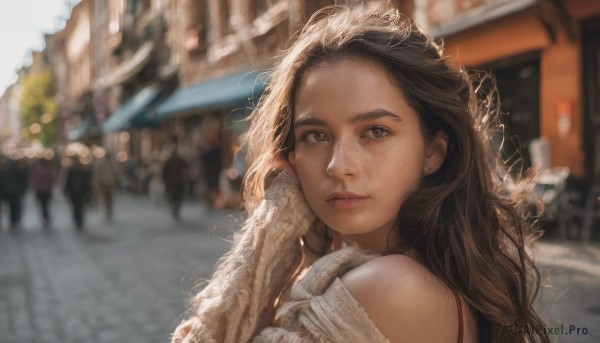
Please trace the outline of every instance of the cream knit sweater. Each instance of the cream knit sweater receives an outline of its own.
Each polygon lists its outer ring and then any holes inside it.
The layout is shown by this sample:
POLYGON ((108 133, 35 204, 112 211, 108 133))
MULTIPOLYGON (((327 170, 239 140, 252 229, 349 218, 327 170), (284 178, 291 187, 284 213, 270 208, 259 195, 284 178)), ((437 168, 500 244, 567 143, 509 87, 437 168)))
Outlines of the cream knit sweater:
POLYGON ((350 295, 339 279, 346 272, 376 257, 355 248, 346 248, 325 256, 316 261, 292 287, 291 292, 277 313, 275 327, 270 324, 274 299, 279 296, 291 271, 296 269, 302 259, 302 250, 300 239, 308 230, 315 218, 307 203, 296 181, 285 173, 281 173, 266 192, 264 200, 246 221, 228 253, 221 258, 210 282, 193 300, 194 306, 191 318, 179 325, 172 337, 172 343, 226 342, 230 343, 251 342, 255 343, 272 342, 389 342, 372 323, 365 311, 350 295))

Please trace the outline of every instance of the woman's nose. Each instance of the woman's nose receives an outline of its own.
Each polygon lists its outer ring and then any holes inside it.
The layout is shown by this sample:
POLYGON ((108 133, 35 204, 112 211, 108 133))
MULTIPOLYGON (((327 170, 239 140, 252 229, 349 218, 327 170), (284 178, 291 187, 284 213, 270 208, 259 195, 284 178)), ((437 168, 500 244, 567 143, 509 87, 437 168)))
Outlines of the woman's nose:
POLYGON ((330 176, 341 179, 342 178, 346 178, 350 176, 355 176, 358 170, 358 157, 355 152, 355 148, 353 147, 351 142, 344 142, 340 141, 335 143, 333 146, 332 155, 327 167, 327 172, 330 176))

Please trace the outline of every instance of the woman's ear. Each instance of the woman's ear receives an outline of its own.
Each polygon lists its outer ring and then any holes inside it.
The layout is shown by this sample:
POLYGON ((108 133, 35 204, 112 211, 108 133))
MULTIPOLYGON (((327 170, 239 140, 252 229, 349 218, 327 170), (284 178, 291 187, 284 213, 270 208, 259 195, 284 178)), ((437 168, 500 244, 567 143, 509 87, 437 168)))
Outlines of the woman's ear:
POLYGON ((436 172, 443 164, 445 160, 447 155, 448 145, 449 138, 447 133, 442 130, 438 130, 435 134, 432 141, 427 148, 427 154, 424 165, 423 173, 426 175, 430 175, 436 172))

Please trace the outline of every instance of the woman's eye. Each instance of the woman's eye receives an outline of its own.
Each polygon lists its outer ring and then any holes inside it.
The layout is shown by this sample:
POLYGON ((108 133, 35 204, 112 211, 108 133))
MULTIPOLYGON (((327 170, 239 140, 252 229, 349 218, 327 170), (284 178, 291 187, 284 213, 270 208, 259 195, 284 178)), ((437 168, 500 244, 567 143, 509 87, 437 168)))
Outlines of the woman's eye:
POLYGON ((325 141, 327 140, 327 136, 324 133, 316 131, 307 131, 309 132, 304 132, 301 136, 301 140, 310 143, 316 143, 320 142, 325 141))
POLYGON ((369 129, 365 134, 368 138, 377 139, 379 139, 385 137, 389 132, 385 128, 379 127, 373 127, 369 129))

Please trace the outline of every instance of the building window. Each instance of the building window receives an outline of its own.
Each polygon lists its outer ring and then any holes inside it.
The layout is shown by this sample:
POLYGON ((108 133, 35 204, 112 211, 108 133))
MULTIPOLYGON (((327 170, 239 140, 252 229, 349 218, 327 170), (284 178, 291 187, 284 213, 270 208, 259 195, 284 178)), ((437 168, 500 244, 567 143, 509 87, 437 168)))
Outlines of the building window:
POLYGON ((124 10, 124 0, 110 0, 109 5, 109 34, 116 34, 122 30, 122 26, 124 10))
POLYGON ((164 0, 152 0, 152 7, 153 11, 160 11, 164 9, 165 5, 165 4, 164 0))
POLYGON ((188 13, 187 27, 183 39, 183 47, 189 52, 198 52, 207 50, 210 24, 210 19, 207 0, 192 1, 188 0, 188 8, 187 15, 188 13))
POLYGON ((221 27, 221 36, 226 36, 233 33, 234 31, 233 27, 231 23, 231 13, 230 2, 227 0, 223 0, 220 2, 221 8, 221 19, 220 23, 221 27))
POLYGON ((327 6, 336 4, 336 0, 316 0, 312 1, 306 1, 306 12, 307 18, 311 17, 313 13, 322 8, 327 6))
MULTIPOLYGON (((538 52, 520 56, 516 56, 478 68, 482 70, 491 70, 496 79, 497 88, 500 96, 502 112, 509 115, 500 117, 507 130, 501 134, 504 140, 502 147, 502 157, 510 164, 516 162, 515 158, 522 157, 524 170, 531 166, 531 160, 528 149, 529 144, 532 140, 540 137, 540 61, 538 52)), ((519 166, 514 170, 519 172, 519 166)))
POLYGON ((150 9, 151 7, 151 1, 149 0, 139 0, 139 7, 137 11, 137 14, 140 15, 144 13, 150 9))
POLYGON ((272 0, 252 0, 252 2, 254 18, 258 17, 263 13, 267 11, 271 6, 273 6, 274 1, 272 0))

